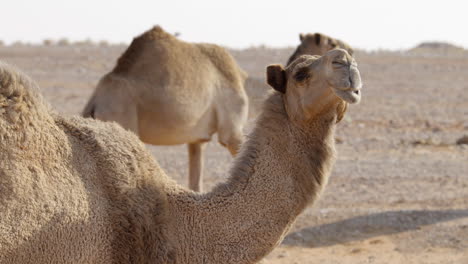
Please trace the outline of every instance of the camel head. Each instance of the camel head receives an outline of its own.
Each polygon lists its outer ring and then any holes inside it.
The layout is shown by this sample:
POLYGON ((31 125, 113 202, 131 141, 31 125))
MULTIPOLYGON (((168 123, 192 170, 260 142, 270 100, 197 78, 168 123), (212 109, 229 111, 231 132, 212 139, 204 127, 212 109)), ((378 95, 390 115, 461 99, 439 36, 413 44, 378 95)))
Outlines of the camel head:
POLYGON ((300 34, 299 37, 301 42, 298 46, 295 51, 288 60, 287 65, 291 64, 293 61, 302 55, 308 54, 309 55, 323 55, 330 50, 339 48, 344 49, 352 56, 354 51, 348 44, 342 41, 328 36, 320 33, 309 33, 307 34, 300 34))
POLYGON ((319 55, 325 54, 326 52, 339 46, 337 40, 322 34, 318 33, 310 34, 311 33, 305 34, 301 33, 299 36, 301 43, 298 48, 301 49, 302 54, 319 55))
POLYGON ((284 68, 280 65, 271 65, 267 67, 267 83, 279 92, 284 94, 285 107, 290 118, 298 122, 306 122, 311 120, 317 115, 329 110, 331 106, 336 108, 337 121, 340 121, 343 116, 348 104, 354 104, 359 102, 361 97, 360 91, 362 86, 360 75, 355 60, 346 50, 340 49, 334 49, 321 56, 302 55, 291 63, 288 67, 284 68))

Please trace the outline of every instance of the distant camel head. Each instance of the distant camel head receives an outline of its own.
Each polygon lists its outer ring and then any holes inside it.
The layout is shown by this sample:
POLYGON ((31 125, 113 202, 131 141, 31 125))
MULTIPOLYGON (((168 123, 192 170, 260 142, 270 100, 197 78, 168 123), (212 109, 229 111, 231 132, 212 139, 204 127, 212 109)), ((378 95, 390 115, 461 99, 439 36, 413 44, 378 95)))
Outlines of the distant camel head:
POLYGON ((287 66, 293 61, 302 55, 308 54, 309 55, 323 55, 330 50, 338 48, 345 49, 352 57, 354 51, 349 45, 342 41, 328 36, 320 33, 313 33, 302 34, 302 32, 299 36, 301 42, 292 56, 288 59, 287 66))
POLYGON ((290 118, 298 122, 307 122, 314 118, 316 115, 324 112, 332 107, 336 107, 337 122, 341 120, 347 107, 348 103, 354 104, 359 102, 361 97, 360 92, 362 85, 360 74, 357 68, 357 64, 354 59, 346 50, 340 49, 335 49, 327 52, 323 57, 317 56, 303 55, 284 68, 280 65, 271 65, 267 67, 267 80, 268 84, 278 91, 284 94, 284 99, 285 107, 290 118))

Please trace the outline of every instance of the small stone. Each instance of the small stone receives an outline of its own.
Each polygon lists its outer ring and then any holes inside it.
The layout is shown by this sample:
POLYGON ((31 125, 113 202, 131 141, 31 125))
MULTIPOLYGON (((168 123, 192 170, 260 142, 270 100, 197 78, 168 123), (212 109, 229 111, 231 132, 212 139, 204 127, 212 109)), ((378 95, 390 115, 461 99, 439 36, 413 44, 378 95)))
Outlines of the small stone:
POLYGON ((456 141, 456 143, 457 145, 468 144, 468 135, 465 135, 463 136, 456 141))
POLYGON ((355 248, 351 250, 350 253, 353 254, 357 254, 362 252, 363 250, 359 248, 355 248))
POLYGON ((278 258, 284 258, 288 256, 288 253, 286 252, 280 252, 282 253, 278 254, 278 258))

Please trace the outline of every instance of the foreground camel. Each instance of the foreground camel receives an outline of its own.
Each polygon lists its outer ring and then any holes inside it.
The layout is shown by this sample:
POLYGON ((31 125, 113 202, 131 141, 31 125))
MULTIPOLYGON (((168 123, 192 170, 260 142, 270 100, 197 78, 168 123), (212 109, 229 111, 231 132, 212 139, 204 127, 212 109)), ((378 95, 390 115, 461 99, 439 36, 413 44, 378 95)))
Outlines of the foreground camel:
POLYGON ((303 56, 284 69, 279 64, 267 67, 267 81, 276 91, 267 100, 253 130, 237 156, 227 181, 205 194, 196 193, 179 186, 164 173, 136 136, 115 124, 77 117, 71 118, 59 116, 45 105, 33 84, 24 76, 0 64, 0 263, 191 263, 256 263, 279 244, 300 213, 317 199, 327 182, 335 160, 334 133, 336 125, 343 117, 349 103, 357 103, 360 99, 361 80, 354 60, 345 50, 333 50, 322 56, 303 56))
POLYGON ((354 51, 348 44, 342 41, 328 36, 320 33, 316 33, 312 34, 311 33, 305 34, 300 33, 299 36, 301 43, 296 49, 295 51, 288 60, 287 65, 288 65, 296 59, 302 55, 324 55, 327 51, 338 48, 345 49, 352 57, 354 51))
POLYGON ((244 87, 244 82, 247 76, 239 67, 231 55, 223 48, 210 44, 194 44, 181 41, 157 26, 134 39, 128 48, 119 59, 114 69, 100 80, 94 93, 83 111, 83 117, 91 117, 106 121, 116 121, 125 128, 135 132, 143 142, 155 145, 171 145, 188 143, 189 163, 189 188, 196 191, 202 191, 203 152, 206 142, 210 141, 213 134, 217 131, 220 144, 227 147, 234 156, 243 140, 242 131, 247 120, 248 100, 244 87))

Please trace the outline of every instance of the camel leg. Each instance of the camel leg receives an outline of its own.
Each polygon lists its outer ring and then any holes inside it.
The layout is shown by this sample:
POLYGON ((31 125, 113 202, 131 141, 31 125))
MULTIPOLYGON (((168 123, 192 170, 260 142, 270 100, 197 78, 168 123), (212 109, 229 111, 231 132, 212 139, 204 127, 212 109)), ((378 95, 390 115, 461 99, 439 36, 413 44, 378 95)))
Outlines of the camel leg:
POLYGON ((200 192, 202 191, 202 174, 204 165, 203 156, 203 151, 207 143, 200 142, 196 143, 188 143, 189 163, 189 188, 195 191, 200 192))

